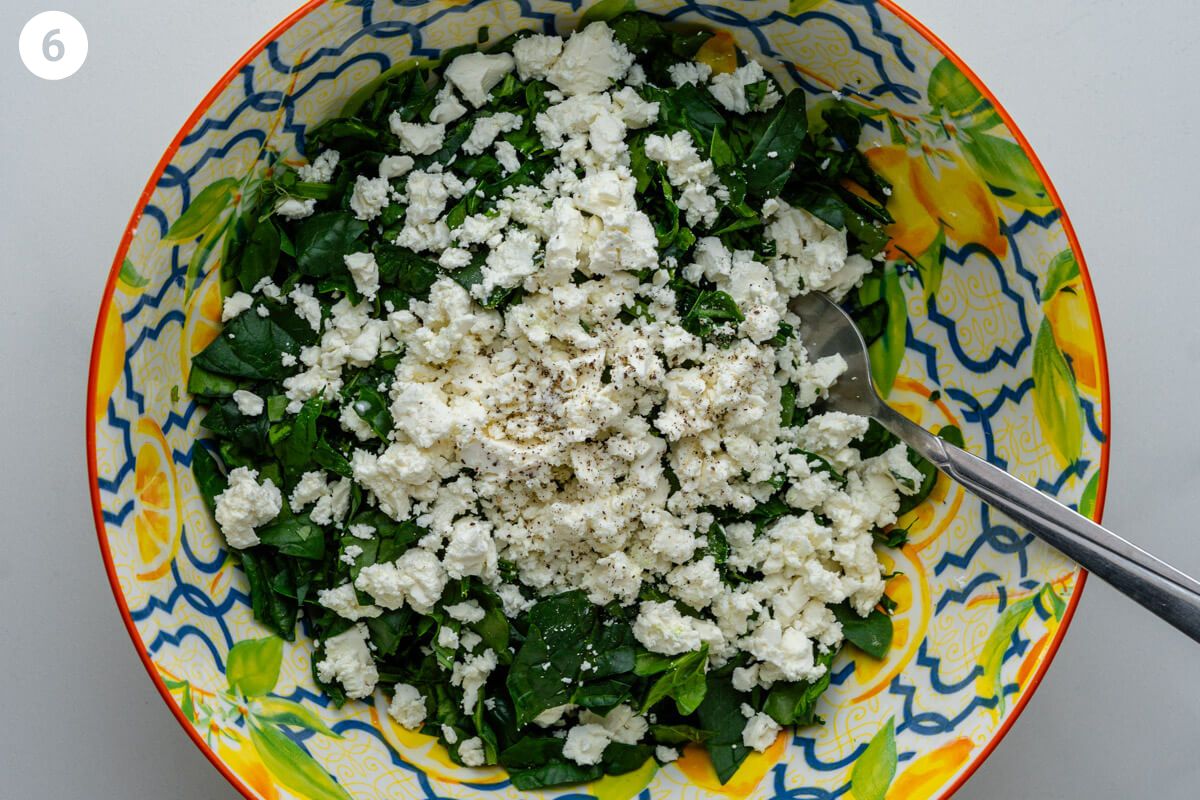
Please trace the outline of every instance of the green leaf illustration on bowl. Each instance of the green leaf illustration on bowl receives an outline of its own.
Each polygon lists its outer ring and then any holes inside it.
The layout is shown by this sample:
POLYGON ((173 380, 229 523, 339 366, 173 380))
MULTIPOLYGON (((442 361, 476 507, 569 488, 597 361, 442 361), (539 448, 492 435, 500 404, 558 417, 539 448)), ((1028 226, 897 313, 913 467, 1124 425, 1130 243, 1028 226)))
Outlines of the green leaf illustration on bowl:
POLYGON ((1034 408, 1043 432, 1057 454, 1068 464, 1074 464, 1081 456, 1083 437, 1083 412, 1074 374, 1056 342, 1049 320, 1043 319, 1035 340, 1033 363, 1033 384, 1034 408))
POLYGON ((884 800, 896 772, 897 764, 897 753, 895 737, 895 721, 893 716, 873 738, 854 764, 851 777, 851 791, 855 800, 884 800))

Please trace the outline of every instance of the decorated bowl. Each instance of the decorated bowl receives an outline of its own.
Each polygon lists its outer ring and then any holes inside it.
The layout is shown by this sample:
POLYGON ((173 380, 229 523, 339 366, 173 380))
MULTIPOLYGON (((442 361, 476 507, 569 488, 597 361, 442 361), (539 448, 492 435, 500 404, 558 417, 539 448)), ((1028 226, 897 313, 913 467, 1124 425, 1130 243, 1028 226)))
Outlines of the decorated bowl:
MULTIPOLYGON (((90 487, 102 555, 124 622, 156 688, 197 746, 246 798, 505 798, 519 795, 502 770, 458 768, 432 738, 392 723, 383 696, 335 708, 310 677, 309 640, 275 641, 253 620, 245 574, 232 562, 200 495, 190 468, 201 416, 186 389, 190 359, 218 334, 221 314, 220 247, 248 182, 259 179, 269 162, 302 158, 308 129, 336 112, 381 73, 412 58, 436 58, 443 49, 520 30, 571 31, 589 4, 571 0, 315 0, 280 23, 230 69, 187 119, 154 170, 120 242, 100 308, 92 356, 87 416, 90 487)), ((871 354, 888 402, 928 428, 956 426, 971 450, 1092 517, 1101 512, 1106 472, 1109 402, 1101 331, 1088 275, 1066 214, 1030 147, 992 95, 947 47, 890 0, 637 0, 637 9, 726 31, 737 45, 776 64, 778 78, 818 97, 839 93, 867 123, 860 146, 894 187, 888 207, 895 218, 884 283, 891 323, 871 354)), ((709 796, 918 800, 952 795, 996 745, 1029 699, 1057 649, 1079 597, 1084 575, 1078 567, 941 477, 930 499, 898 523, 910 529, 908 544, 883 554, 897 606, 892 648, 883 662, 842 653, 818 711, 825 724, 786 732, 766 752, 753 754, 728 784, 720 785, 702 752, 558 793, 607 800, 709 796)), ((603 0, 592 15, 634 7, 634 0, 603 0)))

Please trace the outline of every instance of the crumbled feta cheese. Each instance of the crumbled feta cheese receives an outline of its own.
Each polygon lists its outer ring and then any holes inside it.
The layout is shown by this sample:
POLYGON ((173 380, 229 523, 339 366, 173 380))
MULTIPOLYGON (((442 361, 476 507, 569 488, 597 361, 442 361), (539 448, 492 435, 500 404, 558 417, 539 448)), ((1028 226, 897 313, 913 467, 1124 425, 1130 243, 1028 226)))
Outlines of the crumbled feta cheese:
POLYGON ((456 120, 467 114, 467 109, 459 100, 449 84, 444 84, 435 98, 436 102, 430 113, 430 123, 445 125, 456 120))
POLYGON ((258 395, 246 390, 235 390, 232 397, 240 413, 246 416, 258 416, 263 413, 265 406, 265 401, 258 395))
POLYGON ((592 723, 573 726, 568 732, 563 749, 563 756, 578 764, 586 766, 600 763, 604 751, 612 739, 611 733, 601 725, 592 723))
POLYGON ((742 733, 743 744, 759 752, 764 752, 772 745, 780 732, 781 728, 769 715, 759 712, 748 719, 742 733))
POLYGON ((515 172, 520 169, 520 160, 515 146, 506 141, 500 141, 495 144, 495 151, 497 160, 507 175, 515 172))
POLYGON ((713 74, 710 65, 700 62, 681 62, 668 67, 669 76, 676 87, 681 87, 688 84, 703 84, 713 74))
POLYGON ((747 93, 747 88, 754 84, 769 80, 762 66, 756 61, 751 60, 731 73, 720 74, 713 77, 709 86, 709 90, 713 96, 726 110, 740 114, 745 114, 752 110, 759 111, 767 110, 779 103, 782 98, 772 82, 768 82, 763 98, 752 109, 747 93))
POLYGON ((634 635, 641 644, 652 652, 668 655, 675 655, 698 650, 703 643, 722 642, 723 636, 715 623, 682 614, 672 602, 645 601, 641 604, 638 616, 633 627, 634 635))
POLYGON ((463 694, 463 700, 462 707, 465 713, 473 713, 479 696, 479 692, 486 682, 488 677, 498 664, 497 656, 493 650, 487 649, 482 654, 465 656, 464 661, 454 663, 451 673, 451 685, 462 688, 463 694))
POLYGON ((546 73, 547 80, 568 96, 598 93, 608 89, 612 83, 622 78, 633 63, 634 58, 624 45, 614 39, 612 31, 604 22, 597 22, 574 32, 563 47, 562 52, 546 73))
POLYGON ((464 624, 473 624, 484 619, 485 613, 479 603, 473 600, 469 600, 451 606, 447 606, 445 610, 450 617, 464 624))
POLYGON ((393 698, 388 709, 389 714, 398 724, 409 730, 419 730, 426 719, 427 711, 425 699, 413 685, 403 684, 395 684, 393 698))
POLYGON ((314 213, 316 203, 316 199, 307 199, 286 197, 279 200, 274 207, 274 213, 283 218, 295 220, 306 218, 314 213))
POLYGON ((703 221, 707 226, 715 222, 719 213, 715 200, 728 197, 728 192, 721 186, 712 161, 700 157, 688 131, 678 131, 667 138, 656 134, 648 136, 645 142, 645 150, 647 158, 666 165, 668 181, 683 191, 676 201, 679 208, 687 213, 688 224, 694 226, 703 221))
POLYGON ((225 298, 222 307, 222 321, 227 322, 233 319, 251 307, 253 303, 253 298, 249 294, 239 291, 225 298))
POLYGON ((523 80, 537 79, 544 81, 551 67, 563 51, 563 40, 558 36, 532 35, 517 40, 513 46, 513 54, 518 75, 523 80))
POLYGON ((482 153, 492 145, 500 134, 518 129, 522 124, 522 119, 518 115, 506 112, 483 117, 477 118, 466 141, 462 145, 463 152, 469 155, 477 155, 482 153))
POLYGON ((319 301, 315 298, 313 286, 305 284, 297 284, 288 295, 295 308, 297 315, 306 321, 314 331, 320 331, 321 323, 321 309, 319 301))
POLYGON ((368 178, 360 174, 356 179, 355 186, 350 201, 351 209, 359 220, 372 220, 390 203, 390 187, 386 178, 368 178))
POLYGON ((637 744, 648 732, 649 725, 646 719, 638 714, 629 706, 621 703, 604 715, 599 715, 589 711, 580 712, 579 721, 583 724, 599 724, 607 731, 612 741, 629 745, 637 744))
POLYGON ((392 156, 387 156, 382 159, 379 166, 379 177, 386 179, 391 179, 404 176, 411 171, 415 163, 412 157, 407 155, 396 155, 392 156))
POLYGON ((443 145, 446 129, 444 124, 405 122, 400 116, 398 112, 393 112, 389 119, 389 124, 392 131, 399 139, 402 150, 413 155, 429 155, 437 152, 443 145))
POLYGON ((340 159, 340 153, 335 150, 324 150, 311 164, 298 167, 297 174, 301 181, 315 183, 329 183, 332 179, 337 165, 340 159))
POLYGON ((446 575, 437 556, 422 548, 414 548, 405 552, 394 562, 377 563, 363 568, 355 582, 355 587, 371 596, 379 606, 391 610, 399 609, 407 601, 418 613, 428 613, 439 599, 446 584, 446 575))
POLYGON ((514 57, 506 53, 490 54, 475 52, 456 57, 445 70, 444 75, 447 81, 454 85, 466 100, 476 108, 483 106, 487 101, 491 90, 514 68, 514 57))
POLYGON ((372 618, 380 616, 383 612, 382 608, 372 605, 363 606, 359 604, 356 592, 352 584, 347 583, 333 589, 324 589, 318 590, 318 603, 347 619, 357 621, 363 618, 372 618))
POLYGON ((374 255, 369 252, 357 252, 342 256, 358 291, 368 300, 374 299, 379 287, 379 269, 374 255))
POLYGON ((318 678, 327 683, 338 681, 343 685, 347 697, 354 699, 366 698, 373 692, 379 677, 368 646, 368 632, 365 625, 358 623, 344 632, 324 640, 324 658, 317 663, 318 678))
POLYGON ((273 520, 281 512, 283 499, 280 491, 269 477, 258 483, 258 471, 245 467, 238 467, 229 472, 227 488, 215 498, 215 518, 230 547, 241 549, 260 543, 255 529, 273 520))
POLYGON ((486 762, 483 742, 481 738, 477 737, 472 737, 462 742, 459 746, 458 754, 464 765, 470 767, 478 767, 483 766, 486 762))

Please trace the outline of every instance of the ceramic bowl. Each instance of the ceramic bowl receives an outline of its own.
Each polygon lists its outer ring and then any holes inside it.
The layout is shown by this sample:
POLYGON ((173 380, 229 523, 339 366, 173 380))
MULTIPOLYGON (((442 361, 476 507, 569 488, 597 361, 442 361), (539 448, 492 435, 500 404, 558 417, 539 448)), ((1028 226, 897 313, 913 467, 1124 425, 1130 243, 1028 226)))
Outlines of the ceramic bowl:
MULTIPOLYGON (((87 414, 90 484, 101 551, 121 614, 155 685, 195 743, 243 795, 264 798, 501 798, 519 795, 501 770, 456 768, 432 739, 390 723, 382 694, 335 710, 310 678, 309 643, 243 645, 241 656, 256 655, 258 695, 241 700, 227 690, 231 649, 268 635, 251 617, 245 575, 230 561, 189 470, 201 416, 185 389, 190 357, 214 338, 220 326, 219 245, 240 198, 239 185, 262 174, 269 157, 302 158, 306 129, 331 115, 380 73, 404 61, 475 40, 482 27, 493 42, 517 29, 569 32, 589 5, 575 0, 330 0, 309 3, 272 30, 224 75, 189 117, 154 170, 124 233, 101 304, 93 351, 87 414), (167 233, 183 213, 191 216, 186 235, 167 233)), ((1099 318, 1078 245, 1057 196, 1028 144, 989 92, 953 53, 890 0, 638 0, 637 7, 676 20, 724 29, 740 47, 778 62, 780 79, 815 94, 841 93, 870 120, 860 145, 895 186, 890 205, 896 219, 886 284, 894 325, 876 350, 877 369, 893 405, 928 427, 957 426, 969 449, 1088 514, 1099 516, 1104 492, 1109 403, 1099 318)), ((898 573, 888 591, 898 601, 893 648, 883 663, 842 654, 820 711, 826 725, 787 733, 721 787, 703 754, 557 793, 613 800, 710 796, 804 798, 922 798, 949 796, 985 758, 1021 711, 1056 651, 1078 600, 1084 576, 1075 565, 941 477, 930 501, 909 515, 910 542, 885 558, 898 573)), ((605 0, 610 13, 634 2, 605 0)))

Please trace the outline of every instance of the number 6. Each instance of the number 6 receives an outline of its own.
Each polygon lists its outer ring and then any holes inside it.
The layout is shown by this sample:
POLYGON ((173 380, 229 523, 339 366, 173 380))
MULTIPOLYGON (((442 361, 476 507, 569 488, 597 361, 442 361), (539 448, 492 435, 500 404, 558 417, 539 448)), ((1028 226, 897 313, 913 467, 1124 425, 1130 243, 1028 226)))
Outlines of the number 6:
POLYGON ((42 51, 43 55, 47 61, 54 62, 63 58, 65 54, 65 46, 55 35, 61 33, 61 29, 56 28, 47 32, 42 42, 42 51))

